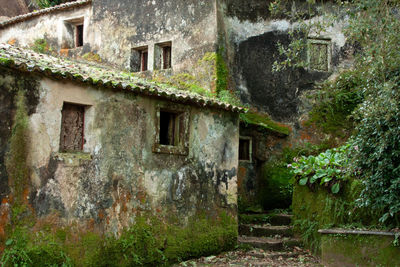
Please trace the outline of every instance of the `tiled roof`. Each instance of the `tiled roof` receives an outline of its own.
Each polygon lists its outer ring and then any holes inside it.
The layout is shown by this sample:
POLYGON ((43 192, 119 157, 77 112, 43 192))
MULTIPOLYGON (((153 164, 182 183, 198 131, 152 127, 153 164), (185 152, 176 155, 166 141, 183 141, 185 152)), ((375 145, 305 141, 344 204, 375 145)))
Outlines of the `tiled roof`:
POLYGON ((10 18, 11 19, 0 22, 0 28, 3 28, 10 25, 30 19, 34 17, 41 16, 41 15, 59 11, 77 7, 85 5, 92 2, 92 0, 78 0, 78 1, 61 4, 53 7, 42 9, 37 11, 22 15, 10 18))
POLYGON ((217 98, 206 97, 195 93, 173 87, 169 85, 154 82, 135 76, 135 74, 118 70, 105 66, 87 62, 83 62, 36 53, 30 50, 20 48, 6 44, 0 44, 0 66, 18 70, 24 72, 34 72, 56 79, 65 79, 95 86, 99 86, 123 90, 128 90, 139 94, 166 99, 170 101, 196 105, 202 107, 210 107, 222 109, 235 112, 242 112, 243 108, 219 101, 217 98))

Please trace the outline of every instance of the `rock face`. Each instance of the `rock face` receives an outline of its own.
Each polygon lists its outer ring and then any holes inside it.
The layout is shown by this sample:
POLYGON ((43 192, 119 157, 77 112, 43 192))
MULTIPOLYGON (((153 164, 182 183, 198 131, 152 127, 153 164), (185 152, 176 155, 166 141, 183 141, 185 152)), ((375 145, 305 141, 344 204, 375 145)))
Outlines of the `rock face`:
POLYGON ((15 108, 12 100, 19 90, 26 91, 29 110, 29 151, 28 164, 31 171, 29 193, 29 204, 39 218, 57 212, 65 223, 94 223, 96 228, 104 232, 120 233, 122 229, 133 223, 137 214, 147 211, 159 215, 167 220, 174 219, 184 223, 190 217, 203 212, 212 215, 224 211, 233 216, 236 215, 236 196, 238 129, 239 125, 238 114, 216 109, 209 109, 164 101, 160 99, 146 97, 127 92, 118 92, 100 87, 85 86, 66 81, 61 82, 34 75, 23 74, 2 67, 0 73, 2 119, 1 128, 1 197, 5 202, 10 193, 9 178, 3 164, 8 145, 15 108), (158 143, 165 130, 160 123, 160 113, 169 111, 184 117, 179 123, 180 141, 186 149, 181 150, 158 143), (74 126, 83 121, 72 115, 80 112, 80 108, 70 109, 72 104, 82 108, 84 118, 83 147, 72 146, 65 149, 61 146, 61 128, 64 136, 83 129, 74 126))
POLYGON ((20 15, 25 14, 31 11, 32 11, 32 7, 29 6, 30 1, 28 0, 20 0, 12 1, 4 0, 0 0, 0 17, 2 16, 11 17, 20 15))

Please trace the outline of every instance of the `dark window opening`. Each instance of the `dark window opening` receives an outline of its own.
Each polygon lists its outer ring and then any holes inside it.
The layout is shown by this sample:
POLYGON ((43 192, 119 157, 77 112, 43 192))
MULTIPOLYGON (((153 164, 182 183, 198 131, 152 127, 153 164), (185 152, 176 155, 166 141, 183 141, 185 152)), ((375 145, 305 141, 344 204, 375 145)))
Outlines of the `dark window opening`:
POLYGON ((180 114, 163 111, 160 111, 160 121, 159 136, 160 144, 163 145, 175 146, 179 145, 180 137, 180 128, 181 130, 180 123, 181 125, 180 118, 180 114))
POLYGON ((147 65, 148 67, 148 51, 141 51, 141 71, 146 71, 148 70, 147 65))
POLYGON ((130 68, 132 72, 148 71, 148 51, 147 46, 143 46, 145 47, 133 48, 131 51, 130 68))
POLYGON ((85 107, 81 105, 72 104, 64 103, 62 111, 61 137, 60 144, 60 152, 74 152, 83 150, 84 138, 84 117, 85 107))
POLYGON ((164 46, 163 49, 163 69, 166 69, 171 68, 171 46, 164 46))
POLYGON ((251 143, 249 139, 240 139, 239 142, 239 160, 250 160, 250 147, 251 143))
POLYGON ((83 24, 81 25, 77 25, 76 28, 76 47, 80 47, 83 46, 83 31, 84 27, 83 24))

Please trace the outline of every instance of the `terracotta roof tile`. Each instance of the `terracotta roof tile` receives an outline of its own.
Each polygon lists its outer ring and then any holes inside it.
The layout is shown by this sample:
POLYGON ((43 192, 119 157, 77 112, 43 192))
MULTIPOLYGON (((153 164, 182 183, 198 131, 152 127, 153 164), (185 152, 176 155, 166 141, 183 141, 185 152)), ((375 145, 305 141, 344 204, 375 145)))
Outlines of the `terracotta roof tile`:
POLYGON ((205 97, 196 93, 178 89, 169 85, 157 83, 138 77, 133 73, 121 71, 107 66, 61 58, 43 54, 36 53, 30 50, 20 48, 6 44, 0 44, 0 66, 1 66, 25 72, 34 72, 57 79, 66 79, 92 85, 132 91, 139 94, 163 98, 171 101, 197 105, 203 107, 212 107, 235 112, 241 112, 245 109, 220 101, 216 98, 205 97))
POLYGON ((41 15, 59 11, 77 7, 82 6, 88 4, 92 2, 92 0, 78 0, 78 1, 61 4, 53 7, 43 9, 33 12, 18 16, 10 18, 10 19, 0 22, 0 29, 16 23, 28 20, 34 17, 41 16, 41 15))

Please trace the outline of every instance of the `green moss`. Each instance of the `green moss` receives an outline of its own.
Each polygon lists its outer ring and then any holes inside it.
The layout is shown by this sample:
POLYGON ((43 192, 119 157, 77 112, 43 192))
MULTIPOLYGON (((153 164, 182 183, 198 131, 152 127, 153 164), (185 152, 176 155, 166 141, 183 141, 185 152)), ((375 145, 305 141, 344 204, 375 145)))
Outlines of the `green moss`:
POLYGON ((35 40, 32 46, 31 45, 32 50, 38 53, 45 53, 50 51, 52 49, 50 49, 46 39, 42 38, 38 39, 35 39, 35 40))
POLYGON ((253 112, 250 112, 241 114, 240 113, 240 117, 241 121, 247 124, 256 125, 261 127, 262 128, 275 132, 286 135, 289 135, 290 131, 290 128, 273 121, 268 115, 253 112))
POLYGON ((11 138, 10 139, 10 147, 7 153, 5 162, 9 180, 9 186, 10 186, 14 201, 13 205, 21 206, 24 202, 24 191, 28 188, 30 177, 30 170, 27 162, 28 154, 28 138, 29 126, 27 109, 25 97, 25 93, 23 91, 19 91, 15 99, 16 111, 13 122, 11 138))
POLYGON ((362 91, 363 86, 362 71, 353 70, 342 73, 337 80, 332 81, 328 81, 323 84, 318 92, 314 97, 315 103, 310 113, 310 117, 309 124, 314 123, 325 133, 331 134, 335 136, 344 137, 348 137, 352 132, 354 125, 351 115, 354 110, 362 101, 364 97, 362 91))
POLYGON ((350 179, 348 183, 344 186, 343 191, 338 195, 333 195, 323 188, 318 186, 311 191, 308 187, 301 186, 297 184, 294 187, 292 207, 294 216, 295 231, 301 234, 304 242, 306 246, 313 249, 315 253, 320 253, 320 236, 317 232, 318 229, 337 227, 348 228, 373 228, 382 227, 379 223, 380 215, 376 212, 371 211, 370 209, 357 207, 356 200, 360 196, 359 193, 362 189, 362 183, 356 179, 350 179))
POLYGON ((186 259, 214 254, 234 248, 237 241, 237 223, 234 218, 224 213, 220 213, 219 216, 210 217, 203 214, 190 218, 187 225, 168 223, 161 219, 152 215, 137 216, 135 224, 128 228, 118 237, 111 235, 106 237, 93 233, 76 233, 73 229, 61 228, 54 230, 52 226, 44 226, 38 232, 32 232, 26 227, 16 227, 7 243, 7 247, 1 259, 5 264, 23 266, 164 266, 186 259))
POLYGON ((334 264, 344 266, 400 266, 400 248, 393 246, 394 237, 386 236, 358 235, 346 235, 343 234, 339 235, 322 235, 322 258, 324 263, 328 265, 334 264))
POLYGON ((287 167, 287 163, 281 159, 273 160, 263 164, 262 169, 262 173, 258 193, 259 198, 259 202, 262 206, 264 210, 281 209, 286 209, 290 207, 292 200, 292 187, 291 180, 293 175, 292 175, 287 167))
POLYGON ((217 79, 216 86, 216 90, 218 94, 224 91, 228 90, 228 78, 229 72, 223 56, 223 49, 220 49, 216 55, 216 75, 217 79))
POLYGON ((0 57, 0 64, 3 65, 8 66, 12 64, 13 62, 13 60, 6 58, 4 58, 0 57))
POLYGON ((88 61, 91 61, 101 63, 102 61, 101 56, 97 54, 92 52, 89 52, 85 54, 81 57, 84 59, 88 61))

